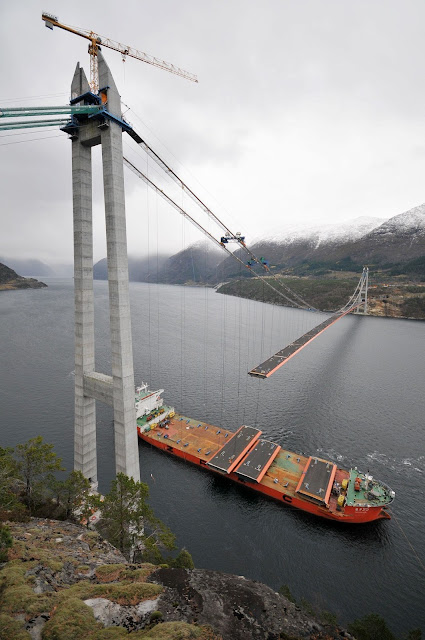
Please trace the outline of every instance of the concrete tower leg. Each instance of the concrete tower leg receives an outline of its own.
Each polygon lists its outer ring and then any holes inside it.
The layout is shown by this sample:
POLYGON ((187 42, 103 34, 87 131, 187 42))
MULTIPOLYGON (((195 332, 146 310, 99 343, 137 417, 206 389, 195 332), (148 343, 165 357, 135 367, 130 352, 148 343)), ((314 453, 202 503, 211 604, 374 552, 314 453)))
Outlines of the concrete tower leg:
MULTIPOLYGON (((74 224, 74 286, 75 308, 75 425, 74 448, 74 468, 81 471, 95 486, 97 482, 96 421, 95 400, 84 395, 84 373, 94 371, 95 366, 94 343, 93 259, 92 214, 92 185, 91 148, 83 145, 79 138, 72 141, 73 216, 74 224)), ((71 88, 72 94, 77 96, 88 90, 88 84, 83 70, 77 65, 71 88)))
MULTIPOLYGON (((138 481, 140 477, 136 423, 133 360, 129 292, 123 165, 122 130, 119 124, 110 120, 109 125, 101 131, 106 229, 111 338, 115 445, 116 473, 122 472, 138 481)), ((107 87, 107 108, 110 113, 121 119, 121 102, 113 77, 102 55, 98 54, 99 71, 99 88, 107 87)))

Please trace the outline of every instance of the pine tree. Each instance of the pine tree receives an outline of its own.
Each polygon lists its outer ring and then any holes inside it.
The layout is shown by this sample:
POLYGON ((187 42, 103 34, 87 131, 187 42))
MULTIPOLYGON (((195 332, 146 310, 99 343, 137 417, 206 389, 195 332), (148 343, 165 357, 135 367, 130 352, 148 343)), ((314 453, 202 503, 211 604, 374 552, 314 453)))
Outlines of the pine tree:
POLYGON ((15 449, 15 456, 17 460, 17 469, 26 486, 25 490, 26 502, 31 512, 37 499, 41 497, 43 493, 43 489, 47 484, 49 478, 53 472, 63 470, 61 463, 61 459, 54 453, 52 444, 44 443, 42 436, 38 436, 31 439, 26 444, 18 444, 15 449))
POLYGON ((91 486, 89 480, 83 475, 81 471, 72 471, 65 480, 59 480, 53 479, 51 483, 51 488, 56 497, 58 507, 63 507, 65 519, 69 519, 77 509, 82 509, 84 501, 87 500, 91 486))
POLYGON ((136 546, 143 546, 152 549, 162 547, 170 549, 175 548, 175 537, 167 527, 154 514, 147 502, 149 494, 148 486, 144 483, 135 481, 124 474, 119 473, 113 482, 110 493, 106 495, 101 507, 102 515, 101 527, 109 541, 120 549, 122 553, 130 554, 136 546))

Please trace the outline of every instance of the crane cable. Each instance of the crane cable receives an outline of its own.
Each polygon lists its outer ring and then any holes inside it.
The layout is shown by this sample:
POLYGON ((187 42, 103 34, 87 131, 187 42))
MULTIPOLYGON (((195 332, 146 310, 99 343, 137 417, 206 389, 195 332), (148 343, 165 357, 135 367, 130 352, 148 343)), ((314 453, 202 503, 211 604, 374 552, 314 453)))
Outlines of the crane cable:
POLYGON ((220 242, 206 229, 172 199, 131 162, 125 157, 123 159, 124 164, 157 193, 160 195, 180 213, 183 217, 187 219, 199 230, 235 260, 246 268, 256 277, 260 278, 265 284, 279 295, 296 307, 300 306, 296 302, 270 284, 266 278, 253 272, 251 267, 245 263, 228 249, 220 242))
MULTIPOLYGON (((222 220, 211 211, 207 206, 156 153, 141 137, 134 129, 126 131, 135 141, 163 170, 175 182, 181 187, 186 194, 190 196, 193 201, 211 218, 219 225, 224 232, 235 238, 235 236, 222 220)), ((309 309, 317 310, 306 302, 303 298, 294 292, 286 285, 279 280, 274 274, 269 274, 273 279, 291 295, 300 302, 290 301, 298 307, 302 306, 309 309)), ((268 267, 247 247, 245 243, 240 241, 241 247, 250 257, 253 260, 269 273, 268 267)))

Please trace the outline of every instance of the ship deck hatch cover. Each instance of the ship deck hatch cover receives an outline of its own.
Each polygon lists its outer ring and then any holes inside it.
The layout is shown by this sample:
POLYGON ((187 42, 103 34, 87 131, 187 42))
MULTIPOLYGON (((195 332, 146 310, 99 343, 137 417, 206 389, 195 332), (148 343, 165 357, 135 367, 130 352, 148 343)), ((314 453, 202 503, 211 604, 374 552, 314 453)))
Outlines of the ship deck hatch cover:
POLYGON ((314 457, 309 457, 295 492, 317 504, 328 504, 331 491, 337 468, 336 465, 331 462, 314 457))
POLYGON ((235 472, 242 478, 255 481, 260 482, 275 458, 281 449, 280 445, 274 443, 260 438, 254 445, 236 469, 235 472))
POLYGON ((207 464, 210 467, 225 473, 231 473, 254 444, 259 438, 262 432, 254 427, 246 426, 242 426, 223 446, 207 464))

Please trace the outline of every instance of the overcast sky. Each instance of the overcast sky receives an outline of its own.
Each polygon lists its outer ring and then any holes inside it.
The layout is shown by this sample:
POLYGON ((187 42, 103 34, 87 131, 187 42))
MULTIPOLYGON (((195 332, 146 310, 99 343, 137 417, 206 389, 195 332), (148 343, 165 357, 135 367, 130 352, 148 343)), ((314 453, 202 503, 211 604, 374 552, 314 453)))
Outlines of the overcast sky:
MULTIPOLYGON (((0 27, 2 71, 0 107, 68 104, 73 71, 78 60, 89 74, 88 41, 58 29, 49 31, 41 20, 42 9, 57 15, 63 23, 88 29, 151 54, 197 74, 199 85, 130 58, 124 64, 119 53, 102 49, 125 103, 125 118, 230 227, 251 239, 285 226, 343 222, 358 216, 390 217, 425 202, 424 48, 425 3, 421 0, 179 0, 103 0, 101 4, 77 0, 69 4, 55 0, 24 0, 2 4, 0 27)), ((59 130, 36 129, 30 133, 0 132, 1 256, 36 257, 48 263, 72 262, 71 144, 59 130)), ((132 174, 125 171, 129 253, 181 250, 199 236, 132 174)), ((105 256, 100 150, 94 149, 95 260, 105 256)), ((146 171, 147 160, 126 135, 124 153, 146 171)), ((170 193, 183 207, 189 207, 188 198, 170 184, 170 193)), ((162 180, 151 160, 147 169, 153 180, 162 180)), ((221 232, 205 223, 218 238, 221 232)))

